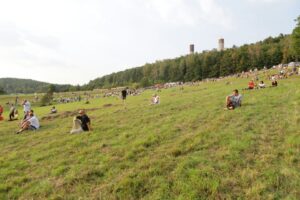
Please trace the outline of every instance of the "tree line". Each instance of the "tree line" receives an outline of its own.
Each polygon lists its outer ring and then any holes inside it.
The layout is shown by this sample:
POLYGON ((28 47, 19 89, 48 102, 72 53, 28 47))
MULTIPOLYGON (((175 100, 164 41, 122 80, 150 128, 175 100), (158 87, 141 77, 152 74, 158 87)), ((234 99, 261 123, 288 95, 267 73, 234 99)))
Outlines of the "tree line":
POLYGON ((55 91, 58 92, 74 91, 78 90, 78 86, 66 85, 52 84, 33 80, 27 79, 7 78, 1 78, 0 81, 0 95, 3 94, 7 94, 28 93, 43 93, 47 92, 50 86, 52 85, 55 87, 55 91))
POLYGON ((173 82, 181 81, 185 82, 201 80, 208 78, 213 78, 230 75, 255 68, 271 67, 280 63, 287 63, 295 60, 295 52, 291 50, 292 40, 291 35, 285 35, 281 34, 277 37, 271 37, 253 44, 247 44, 240 47, 232 46, 234 47, 221 51, 214 50, 210 51, 204 51, 201 53, 196 53, 172 59, 168 59, 156 62, 152 64, 146 64, 143 66, 134 68, 104 76, 91 81, 86 85, 83 86, 84 89, 105 88, 124 86, 144 87, 158 83, 173 82))
MULTIPOLYGON (((86 90, 91 90, 99 88, 109 88, 122 86, 137 87, 146 87, 154 84, 179 81, 186 82, 201 80, 208 78, 215 78, 229 75, 256 68, 260 69, 264 67, 271 67, 280 63, 287 63, 300 60, 300 15, 296 20, 296 26, 291 35, 285 35, 281 34, 276 37, 269 37, 264 40, 252 44, 248 44, 238 47, 234 46, 231 48, 220 51, 214 50, 201 52, 179 57, 174 59, 166 59, 149 64, 104 76, 90 81, 89 83, 82 86, 64 85, 55 84, 55 92, 60 92, 86 90)), ((0 80, 0 94, 7 93, 23 93, 48 92, 49 87, 49 83, 40 82, 26 79, 13 79, 5 78, 0 80)))

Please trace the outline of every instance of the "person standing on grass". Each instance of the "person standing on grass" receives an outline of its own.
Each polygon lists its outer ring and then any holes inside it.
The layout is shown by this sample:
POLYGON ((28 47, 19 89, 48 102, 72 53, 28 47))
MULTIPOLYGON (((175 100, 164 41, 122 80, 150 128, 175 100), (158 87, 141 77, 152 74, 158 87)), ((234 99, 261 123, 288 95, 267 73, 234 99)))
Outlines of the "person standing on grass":
POLYGON ((14 105, 15 104, 11 104, 10 108, 9 117, 9 121, 12 121, 16 119, 15 113, 16 115, 16 109, 14 105))
POLYGON ((236 88, 234 91, 233 89, 233 94, 226 97, 226 107, 225 109, 229 110, 233 110, 238 107, 241 107, 242 103, 241 104, 242 98, 242 94, 241 96, 236 88))
POLYGON ((123 101, 124 106, 125 104, 125 103, 127 95, 127 88, 124 88, 121 92, 121 97, 123 101))
POLYGON ((128 92, 127 94, 127 89, 129 88, 124 88, 121 92, 121 97, 123 101, 123 104, 126 110, 126 103, 125 105, 126 101, 126 99, 128 92))
POLYGON ((0 121, 4 120, 3 119, 3 116, 2 115, 4 111, 3 107, 2 106, 1 104, 0 106, 0 121))
POLYGON ((91 125, 91 121, 90 119, 86 114, 84 110, 79 110, 79 116, 76 117, 76 119, 80 120, 81 124, 81 127, 83 131, 90 131, 92 130, 91 125))
POLYGON ((15 106, 19 105, 18 104, 18 96, 16 96, 15 101, 15 106))
POLYGON ((26 130, 35 130, 39 129, 40 126, 38 118, 34 115, 33 111, 30 111, 29 114, 29 119, 27 120, 23 123, 22 122, 21 128, 20 130, 15 133, 18 134, 19 134, 26 130))
POLYGON ((24 118, 25 120, 27 113, 28 115, 31 110, 31 105, 29 101, 25 99, 22 104, 23 106, 24 116, 24 118))

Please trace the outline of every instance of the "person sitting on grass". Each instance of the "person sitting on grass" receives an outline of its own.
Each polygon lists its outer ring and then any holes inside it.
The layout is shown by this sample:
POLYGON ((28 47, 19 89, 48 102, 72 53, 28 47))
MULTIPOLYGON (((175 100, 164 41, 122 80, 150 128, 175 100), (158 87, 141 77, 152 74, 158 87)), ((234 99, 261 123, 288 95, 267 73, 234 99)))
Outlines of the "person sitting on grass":
POLYGON ((57 113, 57 108, 56 110, 55 106, 52 107, 50 112, 52 113, 50 114, 54 114, 57 113))
POLYGON ((84 131, 83 130, 81 126, 82 123, 81 122, 79 119, 77 119, 76 115, 73 119, 73 124, 72 128, 70 132, 72 134, 80 133, 84 131))
POLYGON ((241 96, 236 88, 234 91, 233 89, 233 94, 226 97, 226 109, 231 110, 233 110, 238 107, 241 107, 242 103, 241 105, 242 95, 241 96))
POLYGON ((277 87, 278 85, 277 81, 275 80, 273 80, 272 83, 272 87, 277 87))
POLYGON ((260 81, 260 83, 258 85, 260 89, 267 87, 266 86, 264 82, 262 81, 260 81))
POLYGON ((33 110, 30 110, 30 111, 26 111, 26 113, 25 113, 23 118, 22 123, 26 121, 30 118, 31 118, 30 115, 31 112, 33 113, 33 110))
POLYGON ((27 111, 23 119, 22 119, 20 124, 22 124, 20 126, 22 127, 24 123, 25 125, 26 121, 28 121, 31 117, 30 113, 32 113, 34 116, 34 111, 32 110, 28 111, 27 111))
POLYGON ((30 118, 26 121, 23 124, 22 122, 21 128, 20 130, 15 133, 18 134, 19 134, 26 130, 35 130, 39 129, 40 126, 38 118, 36 117, 32 111, 30 111, 29 114, 30 118))
POLYGON ((91 126, 91 122, 89 117, 86 114, 84 110, 79 110, 79 114, 81 114, 75 118, 74 117, 73 123, 73 127, 71 131, 71 133, 79 133, 83 131, 90 131, 92 130, 91 126), (80 123, 81 129, 81 131, 78 127, 80 123))
POLYGON ((251 90, 255 88, 255 84, 253 80, 251 80, 248 84, 248 89, 251 90))
POLYGON ((156 94, 154 94, 151 99, 151 105, 155 105, 160 103, 160 97, 156 94))

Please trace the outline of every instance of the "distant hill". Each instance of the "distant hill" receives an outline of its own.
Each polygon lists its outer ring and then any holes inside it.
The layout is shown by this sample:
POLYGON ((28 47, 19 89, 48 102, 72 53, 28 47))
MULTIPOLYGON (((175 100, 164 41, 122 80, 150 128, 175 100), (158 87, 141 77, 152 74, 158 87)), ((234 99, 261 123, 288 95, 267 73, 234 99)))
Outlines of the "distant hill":
MULTIPOLYGON (((14 93, 33 93, 37 92, 38 93, 47 91, 51 83, 42 82, 29 79, 6 78, 0 78, 0 89, 9 94, 14 93)), ((71 85, 67 85, 51 84, 54 85, 55 87, 57 92, 69 91, 71 89, 75 87, 71 85)))

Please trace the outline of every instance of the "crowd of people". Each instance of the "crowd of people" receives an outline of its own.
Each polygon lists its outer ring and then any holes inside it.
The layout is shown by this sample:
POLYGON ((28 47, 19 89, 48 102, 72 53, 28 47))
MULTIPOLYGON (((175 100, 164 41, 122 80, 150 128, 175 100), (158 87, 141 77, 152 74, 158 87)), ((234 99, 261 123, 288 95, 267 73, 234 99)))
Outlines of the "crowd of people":
MULTIPOLYGON (((249 72, 240 74, 243 76, 247 73, 247 77, 251 76, 252 78, 248 83, 248 87, 241 90, 248 90, 263 89, 269 87, 278 87, 278 79, 286 78, 286 71, 282 70, 278 74, 274 74, 269 76, 265 75, 272 83, 268 86, 263 80, 259 80, 258 73, 257 69, 249 72)), ((21 104, 23 108, 24 115, 19 125, 19 130, 15 133, 19 134, 26 130, 37 130, 40 128, 40 124, 38 118, 32 109, 29 101, 25 99, 21 104)), ((91 125, 91 121, 87 114, 85 110, 81 109, 78 112, 78 116, 73 117, 73 125, 70 133, 74 134, 92 130, 91 125)), ((236 88, 232 93, 232 94, 227 96, 225 102, 226 100, 225 109, 228 110, 233 110, 237 108, 242 106, 243 97, 236 88)), ((127 88, 112 91, 112 95, 108 95, 108 93, 104 93, 103 97, 112 96, 117 96, 117 91, 126 109, 126 101, 128 94, 133 96, 142 92, 142 90, 131 90, 127 88)), ((9 121, 19 120, 19 115, 17 107, 17 97, 15 103, 7 103, 9 106, 9 121)), ((187 83, 177 82, 175 83, 170 83, 163 85, 159 87, 156 86, 151 89, 156 89, 156 92, 160 92, 162 88, 167 88, 179 86, 181 89, 187 83)), ((150 105, 160 105, 160 98, 157 94, 153 94, 150 100, 150 105)), ((0 105, 0 121, 4 119, 3 114, 4 110, 3 106, 0 105)), ((58 111, 54 105, 50 110, 50 114, 56 114, 58 111)), ((70 101, 81 101, 81 97, 79 96, 71 100, 70 101)), ((70 102, 69 99, 62 98, 60 102, 70 102)), ((222 79, 223 78, 217 79, 205 80, 208 81, 217 81, 222 79)), ((264 74, 266 69, 262 69, 264 74)), ((192 84, 188 83, 190 85, 196 85, 192 84)), ((201 83, 197 83, 198 86, 201 83)), ((300 73, 300 67, 299 70, 300 73)))
MULTIPOLYGON (((243 89, 245 90, 261 89, 263 89, 267 87, 267 86, 264 81, 260 80, 258 84, 257 84, 253 79, 248 82, 248 87, 246 88, 243 89)), ((275 77, 276 76, 273 76, 269 79, 271 79, 271 86, 269 87, 274 87, 278 86, 278 83, 275 77)))
MULTIPOLYGON (((232 110, 233 110, 238 107, 241 107, 242 103, 242 94, 241 96, 236 88, 233 92, 233 94, 226 97, 226 105, 225 109, 232 110)), ((267 86, 263 80, 259 81, 258 75, 255 80, 260 82, 257 84, 253 79, 248 82, 248 87, 243 89, 243 90, 247 90, 262 89, 267 88, 267 86)), ((276 75, 271 75, 273 76, 269 76, 270 82, 271 80, 271 85, 268 87, 277 87, 278 85, 277 79, 276 75)))

